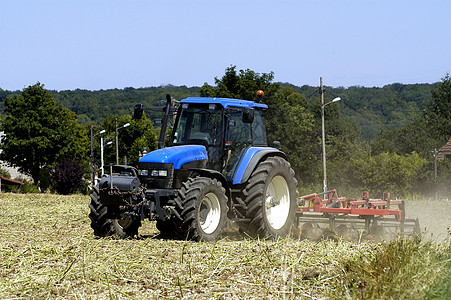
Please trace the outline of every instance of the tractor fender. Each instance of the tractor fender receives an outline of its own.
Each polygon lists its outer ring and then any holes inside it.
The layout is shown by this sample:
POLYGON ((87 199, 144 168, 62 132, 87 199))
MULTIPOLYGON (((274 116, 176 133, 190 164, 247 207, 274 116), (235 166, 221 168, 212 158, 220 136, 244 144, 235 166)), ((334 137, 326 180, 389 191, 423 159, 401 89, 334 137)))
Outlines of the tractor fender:
POLYGON ((247 149, 240 162, 234 177, 233 180, 233 184, 241 184, 247 182, 252 173, 260 162, 266 158, 270 156, 279 156, 287 160, 285 153, 276 148, 266 147, 251 147, 247 149))
POLYGON ((187 170, 191 171, 191 175, 195 174, 204 177, 213 178, 211 179, 216 179, 220 182, 226 191, 226 196, 227 194, 228 199, 231 199, 231 193, 228 182, 227 181, 225 177, 219 172, 214 170, 206 169, 200 169, 194 168, 196 169, 189 169, 187 170))

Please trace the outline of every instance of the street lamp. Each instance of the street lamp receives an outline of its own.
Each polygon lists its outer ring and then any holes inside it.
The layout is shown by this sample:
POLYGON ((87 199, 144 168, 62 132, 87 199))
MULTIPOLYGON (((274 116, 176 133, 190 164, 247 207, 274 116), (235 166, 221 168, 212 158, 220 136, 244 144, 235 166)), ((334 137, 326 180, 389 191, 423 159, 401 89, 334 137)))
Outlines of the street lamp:
POLYGON ((321 112, 322 132, 322 141, 323 171, 323 190, 324 194, 326 193, 327 189, 327 180, 326 163, 326 159, 325 140, 325 128, 324 113, 324 109, 326 105, 337 102, 341 100, 340 96, 335 98, 330 102, 324 104, 324 91, 323 86, 322 77, 320 77, 320 85, 321 105, 321 112))
MULTIPOLYGON (((103 141, 104 143, 104 138, 101 138, 101 174, 103 177, 104 173, 104 146, 103 141)), ((106 143, 105 146, 111 145, 114 142, 110 141, 106 143)))
POLYGON ((100 134, 102 134, 106 133, 106 130, 102 130, 96 134, 93 133, 93 128, 97 126, 92 124, 90 132, 91 134, 91 181, 93 185, 94 183, 95 176, 94 159, 94 137, 100 134))
POLYGON ((116 165, 119 165, 119 155, 118 138, 118 130, 123 129, 121 128, 125 128, 131 125, 129 124, 131 123, 127 123, 123 125, 119 128, 118 127, 118 121, 116 117, 115 135, 116 143, 116 165))

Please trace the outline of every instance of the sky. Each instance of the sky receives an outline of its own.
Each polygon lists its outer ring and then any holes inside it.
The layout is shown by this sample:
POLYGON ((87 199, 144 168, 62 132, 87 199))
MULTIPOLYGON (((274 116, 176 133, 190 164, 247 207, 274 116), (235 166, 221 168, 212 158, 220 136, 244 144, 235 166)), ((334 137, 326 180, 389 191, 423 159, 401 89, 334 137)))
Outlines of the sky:
POLYGON ((49 90, 67 90, 82 89, 95 90, 131 87, 137 88, 166 85, 202 86, 205 82, 214 86, 214 78, 223 76, 226 68, 233 65, 239 70, 249 69, 261 74, 274 72, 275 82, 286 82, 299 86, 305 85, 318 86, 321 76, 325 86, 342 87, 356 86, 379 87, 393 83, 438 83, 451 69, 451 0, 334 0, 227 0, 0 0, 0 88, 7 90, 21 90, 40 81, 49 90))

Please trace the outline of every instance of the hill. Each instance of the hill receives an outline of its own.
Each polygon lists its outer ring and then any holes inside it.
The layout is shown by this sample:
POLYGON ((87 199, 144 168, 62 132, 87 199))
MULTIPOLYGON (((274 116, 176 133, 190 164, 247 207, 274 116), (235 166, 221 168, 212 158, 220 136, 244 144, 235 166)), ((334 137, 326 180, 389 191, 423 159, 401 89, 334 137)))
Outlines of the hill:
MULTIPOLYGON (((342 118, 349 118, 356 121, 360 128, 361 132, 361 138, 364 140, 371 140, 375 138, 380 130, 401 128, 412 122, 415 118, 419 116, 424 106, 424 103, 431 98, 431 90, 437 87, 438 83, 432 84, 406 84, 396 83, 382 87, 367 87, 355 86, 346 88, 342 87, 325 87, 325 101, 338 97, 343 98, 339 105, 342 118)), ((285 83, 283 85, 290 86, 304 96, 309 102, 319 101, 319 87, 304 86, 300 87, 285 83)))
MULTIPOLYGON (((362 140, 371 140, 375 138, 380 130, 401 128, 410 123, 422 112, 424 102, 431 97, 431 90, 439 84, 406 84, 395 83, 381 87, 367 87, 355 86, 346 88, 342 87, 325 87, 325 97, 326 101, 336 97, 341 97, 340 110, 342 118, 349 118, 356 121, 360 128, 362 140)), ((192 87, 167 85, 158 87, 114 89, 93 91, 79 89, 75 90, 51 91, 57 101, 61 101, 63 106, 77 113, 79 123, 84 124, 103 121, 109 114, 124 115, 132 113, 135 103, 142 103, 146 106, 161 106, 160 100, 165 98, 168 93, 177 100, 190 96, 199 96, 200 87, 192 87)), ((300 87, 287 83, 279 83, 283 86, 289 86, 301 94, 311 103, 319 100, 319 88, 305 85, 300 87)), ((0 113, 4 110, 4 99, 15 94, 19 94, 19 91, 8 91, 0 89, 0 113)))

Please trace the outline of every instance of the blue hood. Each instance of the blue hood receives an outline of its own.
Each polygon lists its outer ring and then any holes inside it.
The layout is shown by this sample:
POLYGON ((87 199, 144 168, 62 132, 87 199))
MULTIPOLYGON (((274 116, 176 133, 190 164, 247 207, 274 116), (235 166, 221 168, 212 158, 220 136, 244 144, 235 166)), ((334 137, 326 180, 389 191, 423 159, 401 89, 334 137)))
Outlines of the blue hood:
POLYGON ((179 169, 185 164, 193 161, 204 160, 208 159, 206 147, 201 145, 184 145, 182 146, 177 146, 159 149, 151 152, 142 157, 139 162, 162 163, 170 163, 174 165, 174 169, 179 169))

